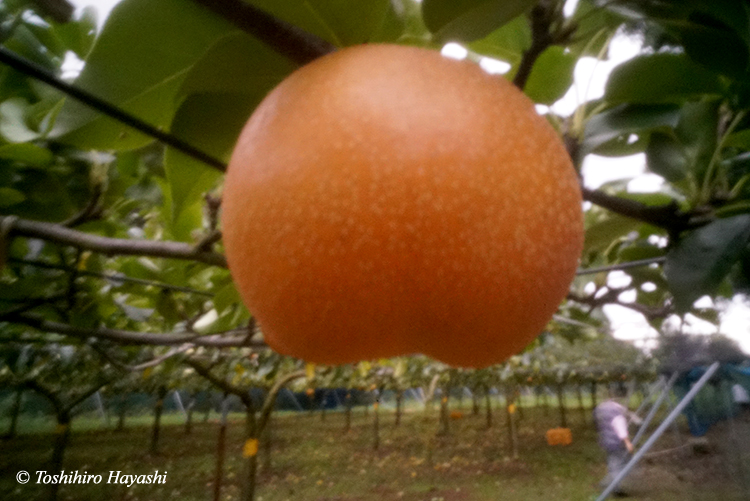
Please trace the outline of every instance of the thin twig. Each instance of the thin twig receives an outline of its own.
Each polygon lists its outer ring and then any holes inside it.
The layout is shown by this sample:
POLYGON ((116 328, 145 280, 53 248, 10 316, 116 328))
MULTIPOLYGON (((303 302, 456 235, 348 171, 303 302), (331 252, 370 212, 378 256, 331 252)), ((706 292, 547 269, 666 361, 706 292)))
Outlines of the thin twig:
POLYGON ((672 234, 676 234, 682 231, 701 226, 710 221, 710 215, 698 217, 694 214, 681 211, 677 202, 673 201, 666 205, 650 206, 640 202, 610 195, 601 191, 582 187, 583 199, 611 211, 667 230, 672 234))
POLYGON ((551 33, 550 33, 552 21, 549 11, 549 7, 546 2, 541 2, 532 8, 530 15, 530 20, 532 36, 532 42, 530 47, 524 52, 513 82, 516 87, 523 90, 530 75, 534 64, 541 54, 555 42, 551 33))
MULTIPOLYGON (((110 281, 117 284, 130 283, 161 288, 161 289, 200 295, 208 297, 214 297, 213 293, 200 290, 188 287, 174 285, 158 281, 134 278, 120 273, 101 273, 84 270, 78 270, 78 275, 92 277, 110 281)), ((69 272, 71 270, 64 266, 41 261, 37 261, 15 258, 9 258, 8 263, 19 264, 42 268, 69 272)))
POLYGON ((579 269, 576 273, 577 276, 607 272, 653 265, 651 264, 662 264, 667 258, 663 256, 653 258, 631 261, 604 266, 579 269))
POLYGON ((48 399, 55 409, 55 413, 59 415, 65 407, 57 394, 36 380, 34 379, 26 379, 15 385, 31 390, 48 399))
POLYGON ((669 301, 658 307, 650 307, 636 303, 622 302, 617 297, 625 291, 621 289, 611 289, 601 296, 597 297, 591 296, 583 296, 572 293, 568 294, 567 299, 582 304, 589 306, 593 309, 606 304, 612 304, 624 307, 640 313, 649 320, 665 318, 675 311, 672 305, 669 301))
POLYGON ((216 243, 222 239, 222 234, 220 230, 214 229, 203 237, 200 241, 195 247, 196 251, 203 252, 207 252, 211 251, 212 246, 216 243))
POLYGON ((100 182, 94 185, 92 195, 86 206, 78 213, 60 224, 67 227, 74 227, 97 218, 101 216, 103 208, 100 203, 103 192, 103 188, 100 182))
MULTIPOLYGON (((57 294, 55 295, 38 298, 24 298, 24 303, 10 310, 2 313, 2 315, 11 315, 20 314, 46 304, 54 303, 54 302, 62 300, 66 298, 66 294, 57 294)), ((0 299, 0 301, 5 302, 15 303, 15 300, 9 299, 0 299)))
POLYGON ((95 343, 90 346, 111 364, 123 370, 130 372, 138 372, 148 368, 156 366, 168 359, 172 357, 185 352, 194 347, 194 345, 187 343, 183 345, 172 348, 164 354, 149 361, 136 365, 128 365, 118 360, 104 349, 104 348, 95 343))
POLYGON ((246 394, 248 394, 246 388, 243 388, 233 385, 227 381, 211 373, 210 368, 204 365, 193 358, 185 358, 185 363, 191 367, 201 376, 208 380, 212 384, 223 391, 224 393, 236 395, 237 396, 244 400, 246 394))
MULTIPOLYGON (((9 224, 9 237, 18 236, 40 239, 108 255, 132 255, 171 258, 185 260, 190 260, 221 267, 227 266, 225 257, 219 253, 201 251, 186 243, 170 241, 160 241, 121 239, 93 235, 64 227, 58 224, 15 218, 9 224)), ((8 221, 7 218, 0 217, 0 225, 8 221)))
POLYGON ((2 321, 26 325, 40 331, 87 339, 92 338, 103 339, 122 344, 164 346, 181 345, 185 343, 191 343, 197 346, 202 346, 226 348, 233 347, 265 347, 265 344, 258 341, 249 340, 245 333, 246 329, 238 329, 207 335, 202 335, 190 333, 152 333, 132 331, 102 327, 89 329, 45 319, 39 315, 27 314, 2 315, 2 321))
POLYGON ((290 382, 296 379, 302 378, 306 376, 306 371, 304 370, 292 372, 278 378, 267 394, 260 412, 260 416, 257 424, 258 430, 263 430, 267 424, 276 402, 276 396, 282 388, 290 382))

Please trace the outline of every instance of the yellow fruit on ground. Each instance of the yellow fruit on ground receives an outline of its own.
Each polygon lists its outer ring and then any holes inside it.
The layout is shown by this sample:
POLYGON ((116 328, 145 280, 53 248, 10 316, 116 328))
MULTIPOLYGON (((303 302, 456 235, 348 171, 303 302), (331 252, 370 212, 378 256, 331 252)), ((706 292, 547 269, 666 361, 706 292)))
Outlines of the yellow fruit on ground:
POLYGON ((230 270, 246 305, 257 318, 268 344, 276 351, 317 363, 338 364, 421 352, 454 366, 481 367, 502 361, 523 349, 546 325, 569 289, 583 244, 582 200, 577 177, 561 140, 528 98, 503 78, 488 75, 473 63, 448 59, 431 50, 393 45, 365 45, 339 50, 295 71, 267 96, 244 127, 231 159, 225 181, 222 221, 225 247, 230 270))

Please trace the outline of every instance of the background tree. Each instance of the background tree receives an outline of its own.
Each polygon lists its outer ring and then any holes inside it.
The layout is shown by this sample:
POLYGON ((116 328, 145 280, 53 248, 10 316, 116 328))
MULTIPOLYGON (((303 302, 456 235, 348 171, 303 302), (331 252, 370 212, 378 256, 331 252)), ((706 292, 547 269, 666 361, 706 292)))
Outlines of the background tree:
MULTIPOLYGON (((609 338, 605 305, 619 305, 639 313, 658 331, 667 331, 676 319, 702 319, 719 326, 722 300, 747 293, 750 280, 750 127, 748 91, 750 55, 750 10, 745 2, 705 2, 602 0, 561 1, 351 0, 305 5, 289 1, 122 0, 97 33, 95 11, 49 10, 50 2, 7 0, 0 5, 0 334, 5 385, 52 384, 35 363, 17 365, 26 352, 47 361, 72 349, 81 381, 49 390, 63 410, 97 386, 100 375, 153 363, 152 370, 187 355, 226 389, 272 388, 277 379, 266 369, 261 333, 237 294, 223 258, 219 218, 223 169, 240 129, 263 96, 297 67, 339 47, 376 42, 403 43, 439 50, 449 42, 460 44, 474 62, 489 57, 509 64, 505 77, 523 89, 562 136, 581 180, 585 201, 586 239, 579 275, 547 331, 559 342, 541 338, 529 347, 530 353, 495 368, 487 386, 504 386, 509 424, 513 425, 516 389, 562 369, 566 384, 591 384, 594 404, 598 385, 625 375, 654 373, 653 365, 643 365, 640 354, 609 338), (575 65, 584 58, 607 59, 612 39, 628 35, 642 44, 639 55, 618 65, 609 77, 602 97, 579 103, 569 115, 551 106, 571 89, 575 65), (624 157, 643 152, 647 171, 663 181, 657 193, 634 193, 623 180, 589 189, 583 163, 589 156, 624 157), (63 71, 63 62, 73 54, 85 63, 79 75, 63 71)), ((427 406, 449 372, 441 365, 410 357, 402 378, 399 360, 380 364, 392 368, 387 384, 397 392, 409 387, 425 387, 427 406)), ((734 360, 734 348, 722 340, 696 350, 715 358, 734 360)), ((683 339, 666 336, 661 345, 666 352, 683 339)), ((75 365, 59 365, 68 378, 75 365)))

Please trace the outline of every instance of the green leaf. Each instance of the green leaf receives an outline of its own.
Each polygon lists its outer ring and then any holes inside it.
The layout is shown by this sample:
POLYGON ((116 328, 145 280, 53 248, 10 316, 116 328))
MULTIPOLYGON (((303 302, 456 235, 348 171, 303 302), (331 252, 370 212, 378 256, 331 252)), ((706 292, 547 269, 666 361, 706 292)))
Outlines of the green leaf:
POLYGON ((598 251, 605 252, 614 243, 640 227, 643 223, 634 219, 614 214, 604 220, 594 224, 586 229, 585 235, 584 252, 598 251))
POLYGON ((17 204, 22 202, 26 200, 26 196, 21 192, 17 190, 11 188, 5 187, 0 187, 0 207, 9 207, 17 204))
POLYGON ((369 40, 370 43, 382 43, 395 42, 403 39, 407 34, 407 10, 403 7, 403 3, 390 1, 392 2, 388 2, 388 7, 380 25, 372 34, 369 40))
POLYGON ((684 153, 682 146, 673 134, 656 131, 651 134, 650 140, 646 150, 647 166, 653 173, 660 175, 670 182, 678 182, 685 178, 688 170, 687 159, 684 153))
POLYGON ((565 52, 565 48, 558 46, 552 46, 543 52, 535 63, 523 91, 536 103, 551 105, 563 96, 573 83, 573 72, 577 59, 573 54, 565 52))
POLYGON ((178 305, 172 293, 167 290, 161 290, 157 295, 154 304, 156 312, 162 317, 167 324, 171 326, 181 320, 179 312, 180 310, 178 305))
POLYGON ((720 100, 704 100, 703 101, 687 103, 681 108, 680 119, 675 130, 676 135, 683 147, 683 152, 687 159, 689 170, 693 172, 697 179, 702 179, 717 146, 717 132, 719 125, 720 100))
POLYGON ((736 77, 743 77, 748 69, 750 37, 750 8, 747 3, 734 0, 716 0, 709 2, 696 0, 665 2, 602 2, 604 8, 617 12, 632 22, 636 20, 658 25, 673 39, 684 47, 686 53, 691 59, 707 68, 736 77))
POLYGON ((679 242, 667 255, 664 271, 678 311, 686 313, 697 299, 704 295, 714 293, 743 253, 750 237, 750 214, 742 214, 724 219, 719 219, 690 233, 679 242))
POLYGON ((685 55, 669 53, 660 53, 636 57, 616 67, 612 72, 607 82, 605 93, 606 101, 613 104, 626 102, 633 103, 676 103, 709 95, 715 96, 724 93, 724 88, 717 74, 692 61, 685 55))
MULTIPOLYGON (((100 98, 119 106, 155 126, 167 128, 176 109, 175 96, 187 71, 210 47, 220 37, 233 30, 225 20, 209 14, 196 3, 179 0, 164 0, 157 2, 146 0, 125 0, 113 9, 75 84, 100 98)), ((102 117, 99 113, 76 101, 68 100, 57 117, 51 136, 83 148, 96 149, 131 149, 146 144, 152 140, 113 120, 102 117)))
POLYGON ((40 134, 30 129, 26 123, 26 111, 28 107, 28 103, 22 98, 11 98, 0 104, 0 136, 9 142, 18 143, 31 141, 39 138, 40 134))
POLYGON ((26 200, 14 206, 13 213, 21 217, 49 221, 59 221, 69 216, 71 211, 76 207, 71 198, 86 193, 83 189, 76 193, 70 192, 58 176, 48 170, 34 169, 15 169, 13 188, 21 192, 26 196, 26 200))
MULTIPOLYGON (((177 96, 182 103, 172 122, 171 132, 190 144, 216 157, 227 160, 242 128, 253 110, 266 94, 295 69, 295 65, 255 39, 245 34, 232 34, 221 39, 198 61, 185 77, 177 96)), ((165 169, 170 188, 172 205, 171 220, 175 222, 181 218, 183 210, 195 211, 195 205, 202 202, 203 194, 215 186, 220 176, 219 172, 168 147, 165 159, 165 169)), ((189 232, 179 231, 177 237, 188 238, 189 232)))
POLYGON ((233 281, 230 280, 227 284, 217 290, 213 300, 214 307, 220 315, 233 305, 236 304, 243 303, 233 281))
POLYGON ((68 49, 72 51, 81 59, 85 59, 92 47, 96 38, 97 24, 97 10, 92 6, 85 7, 76 21, 57 25, 53 27, 55 33, 68 49))
MULTIPOLYGON (((163 195, 163 203, 161 207, 161 215, 165 223, 165 237, 182 241, 193 241, 193 230, 201 228, 203 220, 203 205, 202 201, 197 201, 191 204, 183 204, 179 212, 175 212, 172 200, 171 188, 166 179, 157 178, 156 182, 159 186, 163 195)), ((188 157, 185 157, 187 162, 197 162, 188 157)), ((189 175, 189 168, 184 168, 185 175, 189 175)))
POLYGON ((51 71, 57 71, 59 60, 34 34, 27 25, 22 24, 13 29, 13 36, 3 42, 4 46, 15 53, 32 61, 51 71))
POLYGON ((468 47, 474 52, 490 57, 505 61, 515 66, 519 63, 524 52, 530 47, 532 39, 531 31, 528 20, 525 16, 518 16, 487 36, 481 39, 471 43, 468 47))
POLYGON ((659 104, 657 105, 621 105, 595 115, 587 122, 582 143, 582 150, 587 153, 607 154, 613 142, 621 141, 627 143, 631 134, 639 136, 647 135, 653 130, 676 127, 680 118, 678 105, 659 104))
POLYGON ((618 252, 618 257, 621 262, 626 262, 665 256, 665 249, 651 245, 638 244, 622 247, 618 252))
MULTIPOLYGON (((194 65, 186 75, 176 98, 181 103, 185 97, 198 93, 226 93, 245 94, 252 97, 258 102, 298 66, 281 56, 266 45, 244 33, 233 33, 218 40, 194 65)), ((217 156, 221 153, 213 151, 217 156)))
POLYGON ((750 128, 745 130, 735 132, 726 137, 723 143, 725 147, 734 147, 739 148, 745 150, 750 150, 750 128))
POLYGON ((526 11, 535 4, 536 0, 467 0, 459 2, 451 0, 422 0, 422 6, 423 18, 428 29, 439 39, 443 41, 455 41, 472 42, 485 37, 497 29, 526 11))
POLYGON ((42 167, 50 164, 53 159, 53 155, 48 149, 40 147, 30 143, 16 143, 14 144, 8 144, 0 147, 0 159, 13 161, 36 167, 42 167))
POLYGON ((569 50, 578 56, 598 57, 602 50, 608 42, 612 33, 622 25, 622 19, 608 10, 596 5, 594 0, 579 0, 575 11, 569 22, 576 23, 576 31, 572 41, 568 46, 569 50))
POLYGON ((338 46, 346 46, 369 42, 371 38, 383 24, 389 7, 389 0, 297 0, 288 1, 268 0, 251 0, 252 4, 308 32, 321 37, 338 46))
MULTIPOLYGON (((742 37, 740 33, 723 28, 718 28, 688 21, 662 22, 668 32, 676 36, 685 48, 687 55, 695 62, 713 70, 729 76, 741 78, 746 74, 750 60, 750 53, 746 39, 742 37)), ((745 36, 747 36, 747 28, 745 28, 745 36)))
MULTIPOLYGON (((193 94, 183 104, 175 117, 172 127, 172 132, 192 144, 221 158, 228 157, 239 133, 251 112, 257 104, 257 97, 244 94, 224 93, 220 94, 193 94)), ((203 194, 213 188, 221 177, 222 173, 169 147, 165 155, 165 167, 172 201, 171 220, 176 221, 181 218, 183 211, 202 203, 203 194)), ((180 231, 174 237, 184 240, 189 239, 189 231, 180 231)))

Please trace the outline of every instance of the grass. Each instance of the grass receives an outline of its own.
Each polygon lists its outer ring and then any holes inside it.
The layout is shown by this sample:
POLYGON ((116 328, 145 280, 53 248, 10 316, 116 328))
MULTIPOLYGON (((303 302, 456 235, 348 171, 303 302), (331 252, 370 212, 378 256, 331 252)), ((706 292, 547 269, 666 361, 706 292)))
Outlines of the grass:
MULTIPOLYGON (((351 431, 344 433, 344 416, 342 412, 313 413, 279 413, 272 421, 271 466, 260 470, 257 500, 373 501, 402 499, 408 501, 506 500, 511 501, 592 500, 598 492, 597 483, 604 473, 604 456, 598 449, 589 411, 570 410, 567 417, 575 439, 570 446, 549 447, 543 433, 559 423, 557 408, 524 408, 519 428, 519 458, 511 458, 504 412, 497 408, 494 413, 494 426, 487 429, 483 410, 477 417, 466 407, 463 419, 451 420, 449 435, 438 435, 437 408, 430 417, 414 407, 404 415, 401 426, 396 427, 392 410, 380 409, 380 447, 374 451, 373 410, 354 412, 351 431)), ((125 486, 101 484, 62 485, 61 500, 109 499, 114 500, 211 500, 218 428, 214 414, 207 423, 195 422, 192 434, 186 435, 181 414, 164 414, 160 455, 149 455, 151 416, 129 417, 125 431, 102 430, 102 420, 87 416, 74 421, 70 445, 65 458, 65 470, 107 475, 113 469, 128 474, 148 474, 156 470, 168 472, 166 484, 125 486)), ((637 498, 658 501, 677 499, 736 499, 736 487, 719 472, 693 456, 676 461, 671 457, 644 467, 647 486, 637 498), (669 468, 680 466, 685 481, 665 482, 680 477, 669 468), (684 474, 684 469, 698 469, 706 475, 684 474)), ((37 417, 20 422, 22 435, 1 445, 0 454, 0 500, 24 500, 45 499, 45 487, 34 483, 19 485, 14 478, 19 469, 33 473, 42 469, 50 454, 54 424, 37 417)), ((222 500, 238 499, 242 472, 242 415, 230 415, 222 500)), ((268 459, 262 446, 258 456, 262 464, 268 459)))

